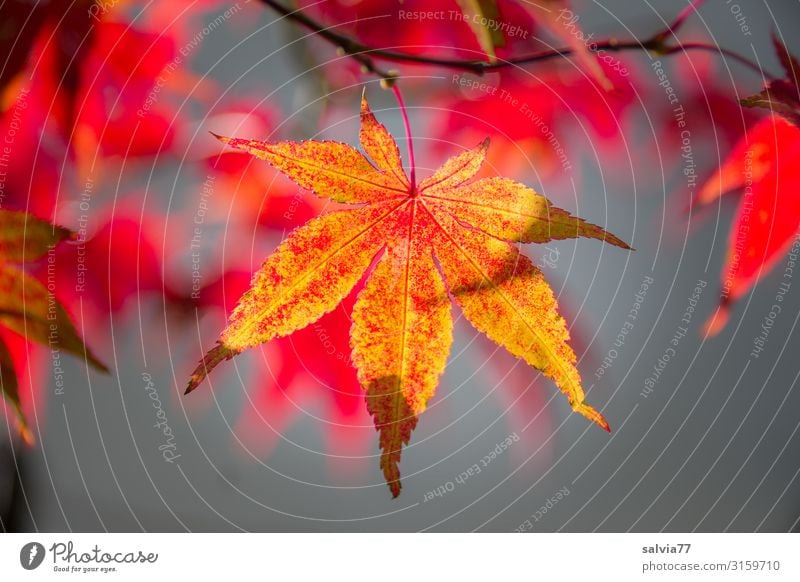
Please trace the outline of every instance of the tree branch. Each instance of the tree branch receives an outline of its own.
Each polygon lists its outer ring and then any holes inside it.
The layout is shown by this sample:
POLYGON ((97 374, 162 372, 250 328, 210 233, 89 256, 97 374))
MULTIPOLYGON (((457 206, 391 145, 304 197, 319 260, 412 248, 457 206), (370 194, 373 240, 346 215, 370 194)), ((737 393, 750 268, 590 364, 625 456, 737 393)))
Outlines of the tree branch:
MULTIPOLYGON (((394 71, 384 71, 374 64, 374 58, 393 62, 436 66, 473 73, 477 75, 515 65, 524 65, 567 56, 574 52, 568 47, 545 50, 530 54, 492 62, 410 54, 399 51, 371 48, 353 38, 337 32, 330 27, 326 27, 299 10, 292 10, 276 0, 259 0, 280 14, 317 34, 340 49, 343 53, 360 63, 365 71, 381 77, 386 85, 391 85, 399 74, 394 71)), ((705 0, 697 0, 689 6, 665 29, 644 40, 619 41, 616 37, 591 44, 590 50, 595 53, 600 51, 617 52, 632 50, 642 50, 659 55, 667 56, 686 51, 698 51, 713 52, 732 59, 770 80, 775 77, 763 70, 757 63, 728 49, 700 42, 669 44, 668 39, 676 37, 676 33, 688 16, 698 9, 705 0)))
POLYGON ((341 50, 347 55, 360 63, 365 71, 376 75, 387 81, 391 82, 398 74, 384 70, 377 67, 366 53, 375 52, 352 38, 337 32, 330 27, 326 27, 314 20, 298 9, 293 10, 274 0, 261 0, 262 3, 272 8, 278 13, 317 34, 341 50))

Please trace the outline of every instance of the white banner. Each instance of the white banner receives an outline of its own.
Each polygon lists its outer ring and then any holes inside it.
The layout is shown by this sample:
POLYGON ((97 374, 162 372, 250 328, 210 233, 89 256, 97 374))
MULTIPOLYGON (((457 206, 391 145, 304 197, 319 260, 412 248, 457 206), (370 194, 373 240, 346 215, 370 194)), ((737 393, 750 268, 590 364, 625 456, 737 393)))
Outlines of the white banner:
POLYGON ((800 538, 790 534, 330 534, 6 534, 0 537, 0 568, 3 580, 112 580, 117 581, 168 580, 172 577, 200 576, 200 580, 231 580, 231 575, 247 581, 256 573, 259 580, 391 581, 426 580, 493 580, 511 582, 518 580, 581 580, 625 582, 632 580, 740 580, 765 581, 800 580, 798 561, 800 538))

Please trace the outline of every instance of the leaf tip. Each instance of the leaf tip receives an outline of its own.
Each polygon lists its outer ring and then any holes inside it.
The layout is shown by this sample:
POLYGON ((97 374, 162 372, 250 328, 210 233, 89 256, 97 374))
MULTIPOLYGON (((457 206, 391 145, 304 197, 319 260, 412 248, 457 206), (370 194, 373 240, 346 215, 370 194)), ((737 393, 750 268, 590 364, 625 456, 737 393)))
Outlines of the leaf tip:
POLYGON ((55 226, 57 232, 59 240, 65 240, 73 242, 79 240, 80 236, 78 232, 69 229, 61 226, 55 226))
POLYGON ((110 374, 111 369, 90 352, 89 352, 87 347, 87 362, 91 365, 97 370, 101 372, 106 374, 110 374))
MULTIPOLYGON (((695 197, 693 204, 699 206, 706 205, 712 202, 718 198, 723 194, 720 187, 720 179, 716 176, 705 182, 695 197)), ((685 211, 688 215, 691 211, 692 206, 690 205, 685 208, 685 211)))
POLYGON ((217 365, 226 360, 230 359, 238 353, 238 352, 219 342, 216 346, 207 352, 191 375, 184 393, 186 395, 194 391, 217 365))
POLYGON ((370 118, 374 117, 367 100, 366 95, 364 90, 361 99, 360 112, 360 116, 362 124, 362 130, 364 129, 364 125, 366 121, 372 121, 370 118))
POLYGON ((604 242, 609 243, 625 250, 631 251, 635 251, 636 249, 620 238, 610 233, 606 233, 609 235, 604 238, 604 242))
POLYGON ((727 305, 723 303, 717 309, 708 319, 703 326, 703 333, 705 337, 713 337, 719 334, 725 327, 729 319, 729 309, 727 305))
POLYGON ((738 99, 739 104, 745 107, 752 108, 757 107, 760 97, 761 99, 761 94, 757 94, 747 97, 738 99))
POLYGON ((597 78, 597 80, 603 90, 607 93, 612 93, 616 91, 616 87, 613 83, 601 70, 597 78))
POLYGON ((610 433, 611 431, 609 424, 602 414, 600 413, 592 407, 582 402, 572 407, 574 411, 579 413, 589 420, 595 423, 606 431, 610 433))
POLYGON ((231 138, 217 134, 211 131, 209 131, 210 134, 223 143, 226 144, 230 143, 231 139, 231 138))
POLYGON ((25 425, 20 425, 19 430, 19 434, 26 446, 31 447, 35 445, 35 439, 32 433, 29 428, 25 425))

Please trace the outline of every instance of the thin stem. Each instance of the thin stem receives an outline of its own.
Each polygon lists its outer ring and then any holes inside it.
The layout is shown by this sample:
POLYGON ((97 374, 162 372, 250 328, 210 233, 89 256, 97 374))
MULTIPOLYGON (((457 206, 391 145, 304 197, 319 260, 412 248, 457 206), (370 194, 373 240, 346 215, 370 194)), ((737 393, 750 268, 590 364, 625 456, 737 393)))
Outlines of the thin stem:
POLYGON ((665 50, 663 54, 668 55, 685 50, 692 50, 710 52, 715 52, 738 62, 750 68, 764 77, 765 79, 772 80, 776 79, 776 76, 766 71, 756 63, 731 50, 721 47, 703 43, 695 42, 693 43, 685 43, 665 50))
MULTIPOLYGON (((566 56, 572 54, 572 49, 568 47, 540 51, 535 53, 492 62, 410 54, 399 51, 371 48, 354 39, 322 25, 299 10, 291 10, 276 0, 259 0, 281 14, 317 34, 340 49, 347 55, 361 64, 364 70, 385 79, 390 86, 397 77, 397 73, 392 71, 384 71, 374 64, 374 58, 395 62, 434 66, 469 72, 479 75, 510 66, 529 64, 566 56)), ((643 50, 659 55, 671 55, 685 51, 697 50, 716 53, 733 59, 768 79, 774 79, 774 76, 763 71, 759 65, 751 60, 728 49, 709 44, 695 42, 668 46, 666 41, 675 34, 685 20, 701 6, 705 0, 694 0, 691 5, 686 7, 667 28, 644 40, 619 41, 616 37, 595 43, 589 48, 594 52, 606 51, 611 52, 619 52, 629 50, 643 50)))
POLYGON ((312 31, 339 48, 346 54, 361 64, 364 70, 389 81, 395 78, 396 74, 378 68, 369 57, 363 54, 370 51, 366 47, 354 39, 335 31, 330 27, 326 27, 309 17, 299 9, 293 10, 274 0, 261 0, 262 3, 268 5, 280 14, 312 31))
POLYGON ((705 2, 705 0, 695 0, 682 10, 670 26, 668 30, 674 34, 682 25, 687 18, 699 10, 699 9, 705 2))
POLYGON ((410 179, 412 187, 412 190, 416 190, 415 160, 412 137, 410 128, 410 124, 403 98, 397 83, 393 83, 391 87, 400 108, 405 130, 407 140, 410 169, 410 179))
MULTIPOLYGON (((766 71, 756 63, 728 49, 714 45, 697 42, 667 46, 663 39, 656 35, 652 38, 642 41, 631 41, 621 42, 611 39, 597 43, 592 46, 593 52, 607 51, 612 52, 619 52, 634 49, 649 51, 657 55, 669 56, 686 51, 696 51, 713 52, 732 59, 747 67, 767 79, 775 79, 774 75, 766 71)), ((571 49, 565 48, 558 51, 544 51, 530 55, 510 59, 504 62, 488 63, 478 71, 480 73, 500 68, 504 65, 522 65, 546 60, 571 54, 571 49)))

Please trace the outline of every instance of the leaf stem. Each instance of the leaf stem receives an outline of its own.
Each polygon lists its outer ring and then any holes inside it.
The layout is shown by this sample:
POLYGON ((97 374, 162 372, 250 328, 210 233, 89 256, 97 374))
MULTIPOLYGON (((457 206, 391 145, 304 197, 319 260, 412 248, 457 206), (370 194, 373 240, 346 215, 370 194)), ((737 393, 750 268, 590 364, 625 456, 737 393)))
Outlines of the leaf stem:
POLYGON ((688 17, 697 12, 702 5, 707 0, 693 0, 688 6, 683 9, 669 27, 669 31, 674 35, 688 17))
POLYGON ((413 191, 416 189, 415 161, 412 137, 409 119, 402 95, 396 82, 391 84, 391 88, 398 103, 401 113, 405 129, 406 138, 407 138, 410 172, 410 179, 413 191))

